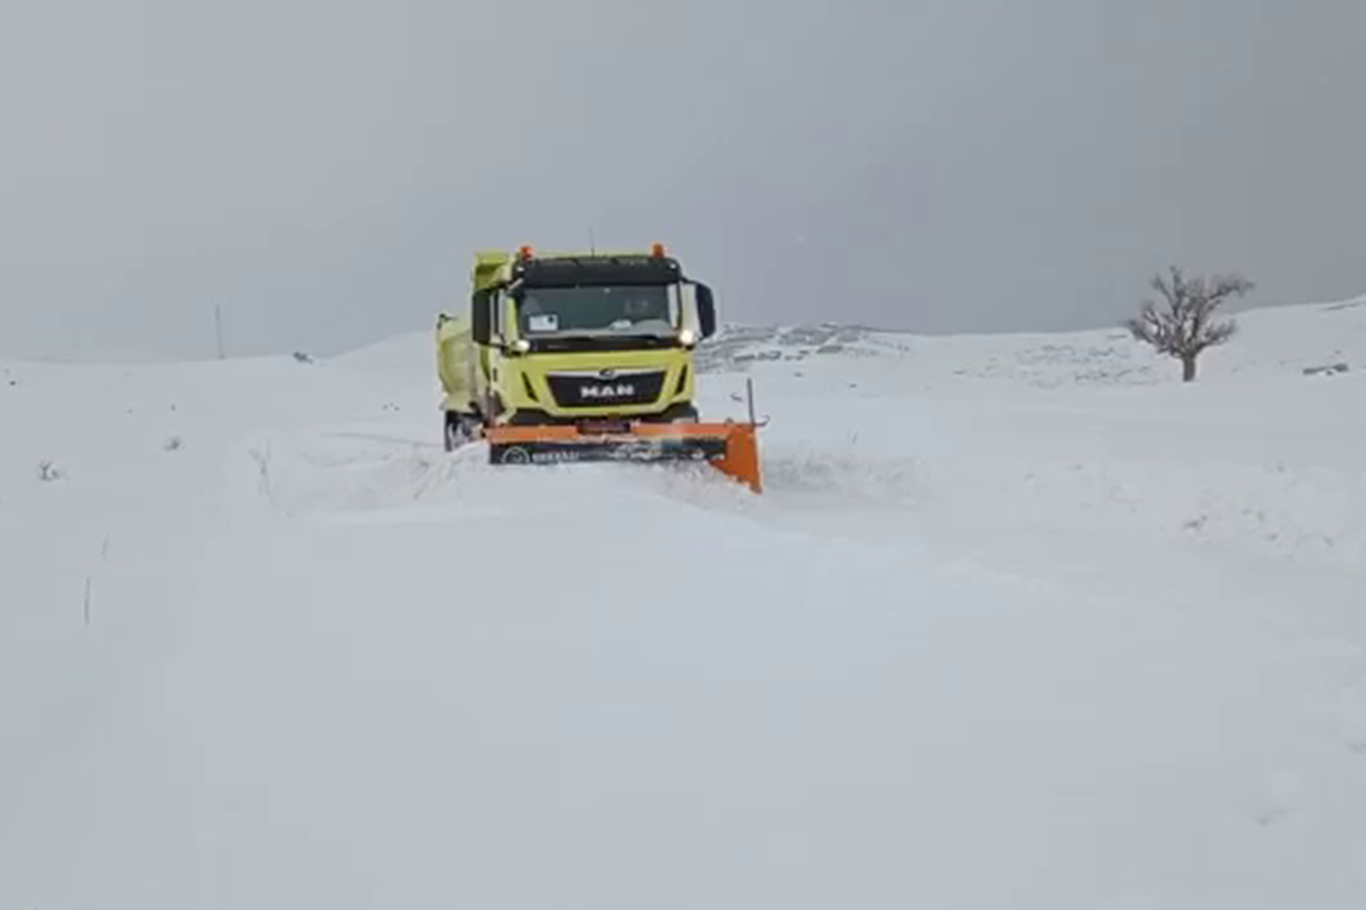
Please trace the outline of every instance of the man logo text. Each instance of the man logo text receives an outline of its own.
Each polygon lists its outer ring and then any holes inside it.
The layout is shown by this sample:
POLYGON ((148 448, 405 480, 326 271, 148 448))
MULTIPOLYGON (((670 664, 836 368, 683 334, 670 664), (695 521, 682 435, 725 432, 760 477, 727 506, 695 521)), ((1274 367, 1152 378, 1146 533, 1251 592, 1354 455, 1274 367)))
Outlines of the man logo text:
POLYGON ((582 398, 608 399, 635 396, 635 389, 633 385, 625 383, 597 385, 585 385, 580 387, 580 394, 582 398))

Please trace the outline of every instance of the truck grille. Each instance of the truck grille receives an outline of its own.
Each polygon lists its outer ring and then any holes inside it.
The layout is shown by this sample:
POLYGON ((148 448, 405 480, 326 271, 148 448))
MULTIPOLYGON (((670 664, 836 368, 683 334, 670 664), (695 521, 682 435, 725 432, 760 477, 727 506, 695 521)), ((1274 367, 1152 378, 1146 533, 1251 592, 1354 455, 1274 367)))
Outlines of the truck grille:
POLYGON ((618 371, 605 376, 598 372, 572 373, 552 373, 547 376, 548 387, 560 407, 602 407, 616 405, 637 405, 653 403, 659 399, 665 379, 665 371, 618 371))

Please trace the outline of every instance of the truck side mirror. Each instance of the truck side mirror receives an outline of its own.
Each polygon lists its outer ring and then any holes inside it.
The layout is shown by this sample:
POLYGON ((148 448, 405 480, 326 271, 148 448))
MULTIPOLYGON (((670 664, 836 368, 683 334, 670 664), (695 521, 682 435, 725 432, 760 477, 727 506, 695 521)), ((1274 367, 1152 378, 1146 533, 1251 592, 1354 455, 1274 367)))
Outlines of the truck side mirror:
POLYGON ((492 294, 486 290, 472 294, 471 303, 471 333, 473 341, 480 345, 487 345, 491 342, 492 328, 492 294))
POLYGON ((697 283, 695 287, 696 291, 696 304, 701 338, 708 338, 715 334, 716 328, 716 315, 713 294, 710 288, 705 284, 697 283))

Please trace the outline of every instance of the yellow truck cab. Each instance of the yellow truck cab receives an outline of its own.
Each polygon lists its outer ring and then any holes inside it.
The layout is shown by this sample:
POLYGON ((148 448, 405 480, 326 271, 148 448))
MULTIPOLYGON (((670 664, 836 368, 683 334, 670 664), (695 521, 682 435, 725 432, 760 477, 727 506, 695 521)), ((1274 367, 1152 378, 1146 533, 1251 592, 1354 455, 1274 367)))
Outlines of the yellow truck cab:
POLYGON ((717 330, 712 290, 686 277, 679 262, 656 243, 650 251, 537 254, 528 246, 514 252, 476 253, 468 315, 453 317, 442 313, 437 324, 438 371, 445 394, 445 437, 448 450, 492 427, 571 426, 589 427, 631 423, 696 423, 694 347, 717 330))

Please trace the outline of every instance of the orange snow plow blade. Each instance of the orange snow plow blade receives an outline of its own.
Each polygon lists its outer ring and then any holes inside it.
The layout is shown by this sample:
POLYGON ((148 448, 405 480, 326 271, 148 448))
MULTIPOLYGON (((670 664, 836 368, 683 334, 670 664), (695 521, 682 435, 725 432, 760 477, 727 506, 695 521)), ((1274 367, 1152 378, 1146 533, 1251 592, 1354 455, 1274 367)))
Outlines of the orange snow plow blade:
POLYGON ((762 480, 757 441, 757 425, 753 423, 719 422, 715 423, 631 423, 606 421, 597 426, 551 425, 491 427, 482 433, 490 448, 490 462, 496 464, 550 464, 568 462, 620 461, 654 462, 681 461, 706 461, 723 473, 747 485, 756 493, 762 493, 762 480))

